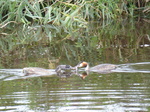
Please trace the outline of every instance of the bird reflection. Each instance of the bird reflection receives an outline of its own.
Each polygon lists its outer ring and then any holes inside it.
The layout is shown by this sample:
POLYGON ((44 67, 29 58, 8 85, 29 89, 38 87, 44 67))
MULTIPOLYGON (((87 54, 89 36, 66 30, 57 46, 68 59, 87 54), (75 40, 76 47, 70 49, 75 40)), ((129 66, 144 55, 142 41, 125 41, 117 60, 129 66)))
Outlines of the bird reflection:
POLYGON ((90 74, 87 72, 78 73, 80 72, 75 72, 69 71, 71 72, 66 71, 62 71, 60 72, 56 72, 58 77, 63 78, 67 78, 73 76, 71 75, 76 75, 80 77, 82 79, 84 79, 90 74))
POLYGON ((89 72, 84 72, 76 74, 82 79, 84 80, 89 74, 89 72))
POLYGON ((74 74, 76 74, 74 72, 70 71, 59 71, 61 72, 56 72, 57 76, 61 78, 67 78, 73 75, 74 74))

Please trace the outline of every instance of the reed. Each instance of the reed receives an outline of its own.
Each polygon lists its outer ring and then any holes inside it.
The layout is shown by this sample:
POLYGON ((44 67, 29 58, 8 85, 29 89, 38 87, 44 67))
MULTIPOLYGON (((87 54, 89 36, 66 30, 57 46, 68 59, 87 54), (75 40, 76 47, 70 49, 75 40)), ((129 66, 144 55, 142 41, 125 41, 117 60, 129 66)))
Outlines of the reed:
POLYGON ((150 5, 149 0, 134 0, 136 1, 128 0, 122 0, 124 1, 116 0, 65 0, 49 0, 51 1, 45 0, 1 0, 0 3, 0 17, 1 27, 8 23, 9 22, 14 21, 18 23, 30 24, 31 23, 36 22, 40 24, 53 24, 57 26, 63 25, 62 26, 72 27, 76 25, 82 27, 86 25, 88 20, 97 20, 104 19, 102 20, 114 19, 119 18, 123 16, 131 16, 131 17, 140 15, 138 14, 142 12, 142 15, 148 17, 150 16, 149 14, 150 10, 148 6, 150 5))

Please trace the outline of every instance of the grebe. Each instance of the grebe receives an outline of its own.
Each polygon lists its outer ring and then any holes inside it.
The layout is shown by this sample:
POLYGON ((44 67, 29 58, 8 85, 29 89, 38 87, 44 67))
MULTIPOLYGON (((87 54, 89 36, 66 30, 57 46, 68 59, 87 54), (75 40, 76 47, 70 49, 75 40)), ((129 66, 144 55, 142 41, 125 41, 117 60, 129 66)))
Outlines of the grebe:
POLYGON ((73 67, 69 65, 58 65, 56 69, 54 70, 57 72, 61 72, 63 70, 67 71, 76 70, 77 71, 78 70, 78 66, 73 67))
POLYGON ((32 74, 41 75, 50 75, 52 73, 48 70, 43 68, 35 67, 25 67, 27 68, 23 68, 23 73, 25 73, 25 75, 34 75, 32 74))
POLYGON ((90 68, 89 63, 88 63, 84 61, 80 63, 79 62, 78 67, 85 67, 85 71, 89 72, 87 71, 101 72, 107 72, 115 69, 116 67, 117 69, 117 65, 111 64, 103 64, 97 65, 93 67, 90 68))
MULTIPOLYGON (((32 74, 41 75, 50 75, 53 73, 47 69, 36 67, 25 67, 27 68, 23 68, 23 73, 26 75, 34 75, 32 74)), ((58 73, 62 72, 63 74, 63 71, 68 72, 72 70, 76 70, 77 72, 77 66, 73 67, 69 65, 61 65, 57 66, 57 68, 55 70, 56 73, 60 72, 58 73)))

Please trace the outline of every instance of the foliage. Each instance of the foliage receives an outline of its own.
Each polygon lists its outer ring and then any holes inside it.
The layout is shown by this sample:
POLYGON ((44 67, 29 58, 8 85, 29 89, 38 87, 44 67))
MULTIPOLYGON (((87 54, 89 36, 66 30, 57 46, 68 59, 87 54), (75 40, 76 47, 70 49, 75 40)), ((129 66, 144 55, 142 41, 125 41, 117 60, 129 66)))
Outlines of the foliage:
POLYGON ((150 10, 148 6, 150 5, 149 0, 144 0, 138 1, 140 0, 135 0, 134 2, 131 0, 126 0, 122 1, 118 0, 49 0, 51 1, 45 0, 1 0, 0 3, 0 20, 2 23, 0 27, 3 28, 1 27, 7 26, 4 24, 7 24, 11 22, 29 24, 33 22, 37 22, 40 24, 52 24, 58 26, 66 26, 71 27, 77 25, 80 27, 86 26, 87 20, 92 20, 97 19, 95 20, 104 19, 114 19, 119 18, 125 15, 134 17, 132 16, 139 15, 135 12, 142 12, 143 16, 145 16, 149 17, 149 14, 150 10))

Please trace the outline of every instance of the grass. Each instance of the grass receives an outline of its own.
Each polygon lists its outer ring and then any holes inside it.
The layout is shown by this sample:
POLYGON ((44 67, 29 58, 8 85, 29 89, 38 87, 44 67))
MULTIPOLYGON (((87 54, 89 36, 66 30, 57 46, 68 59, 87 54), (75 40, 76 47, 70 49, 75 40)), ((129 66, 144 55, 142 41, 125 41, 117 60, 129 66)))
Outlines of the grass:
POLYGON ((61 26, 72 27, 76 25, 80 27, 82 27, 86 26, 87 22, 90 20, 104 20, 121 18, 123 16, 129 16, 133 17, 136 16, 141 15, 145 17, 150 17, 149 11, 150 13, 149 5, 150 5, 149 1, 143 0, 135 0, 134 2, 131 0, 122 0, 124 1, 116 0, 75 0, 77 1, 71 0, 49 0, 51 1, 45 0, 31 0, 33 1, 25 0, 1 0, 0 3, 0 23, 1 21, 0 28, 4 28, 7 24, 12 22, 17 23, 30 24, 34 22, 35 22, 39 24, 52 24, 57 26, 61 26))

